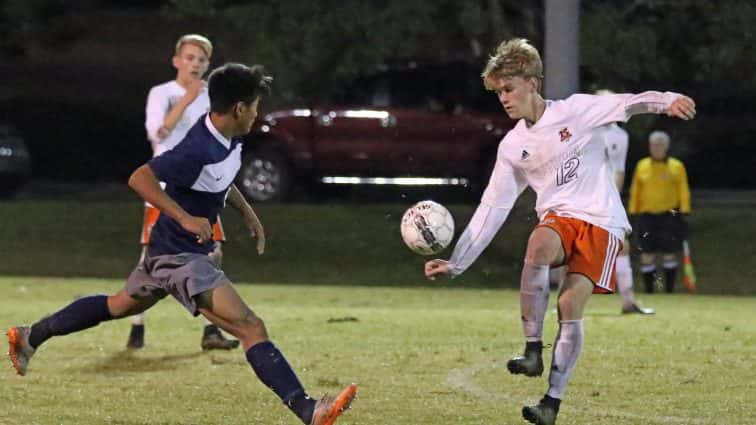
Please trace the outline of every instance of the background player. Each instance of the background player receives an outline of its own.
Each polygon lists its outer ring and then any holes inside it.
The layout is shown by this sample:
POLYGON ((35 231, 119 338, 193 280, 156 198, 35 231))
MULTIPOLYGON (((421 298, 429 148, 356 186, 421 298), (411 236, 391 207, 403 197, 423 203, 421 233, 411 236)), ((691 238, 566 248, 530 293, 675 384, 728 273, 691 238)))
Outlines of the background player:
MULTIPOLYGON (((204 36, 196 34, 188 34, 179 38, 176 44, 172 64, 177 71, 175 79, 151 88, 147 100, 145 125, 152 148, 154 158, 172 149, 181 141, 200 116, 208 112, 210 104, 205 81, 201 80, 208 68, 213 49, 212 43, 204 36)), ((239 341, 226 339, 217 326, 206 320, 201 343, 202 350, 219 349, 232 349, 238 347, 239 341)), ((144 259, 152 228, 157 221, 160 211, 149 203, 145 203, 145 212, 141 237, 142 251, 139 260, 140 264, 144 259)), ((145 317, 143 313, 131 317, 132 325, 126 347, 137 349, 144 347, 145 317)), ((226 238, 219 217, 213 228, 213 238, 216 247, 210 255, 220 268, 223 253, 221 247, 226 238)))
POLYGON ((606 157, 605 146, 599 127, 625 120, 638 113, 663 113, 684 119, 693 119, 696 105, 690 98, 674 93, 650 92, 599 96, 579 94, 557 101, 545 101, 540 94, 543 72, 540 53, 524 39, 514 39, 500 44, 482 74, 486 88, 495 92, 509 117, 519 120, 500 143, 493 173, 479 205, 457 244, 449 261, 437 259, 426 262, 425 273, 430 280, 442 275, 459 275, 470 266, 490 242, 506 219, 514 203, 526 186, 531 186, 537 195, 536 208, 540 221, 529 237, 521 279, 521 316, 526 345, 524 356, 513 357, 506 365, 511 373, 539 376, 543 373, 542 348, 543 318, 548 306, 549 288, 549 268, 566 264, 568 272, 558 296, 559 328, 554 346, 548 391, 537 405, 524 407, 521 414, 529 422, 544 425, 554 424, 567 386, 583 344, 583 311, 591 292, 611 293, 615 284, 614 264, 624 237, 630 227, 606 157))
MULTIPOLYGON (((613 169, 614 179, 618 192, 622 193, 625 176, 625 167, 629 142, 629 133, 615 122, 603 127, 603 133, 607 158, 613 169)), ((616 273, 617 287, 622 300, 622 313, 627 314, 637 313, 642 314, 654 314, 654 309, 641 307, 635 300, 633 284, 633 273, 630 258, 630 243, 626 236, 623 241, 622 248, 616 260, 616 273)), ((607 90, 603 90, 596 93, 598 95, 613 94, 607 90)))

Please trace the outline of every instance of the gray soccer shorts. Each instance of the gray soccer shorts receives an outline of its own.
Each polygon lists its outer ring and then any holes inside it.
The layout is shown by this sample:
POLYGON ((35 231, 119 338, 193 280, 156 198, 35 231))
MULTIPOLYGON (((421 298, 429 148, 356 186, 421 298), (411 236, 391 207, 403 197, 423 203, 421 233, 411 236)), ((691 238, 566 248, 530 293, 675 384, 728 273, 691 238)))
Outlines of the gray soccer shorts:
POLYGON ((144 262, 135 269, 128 278, 125 288, 128 294, 135 299, 161 299, 170 294, 195 316, 199 314, 195 296, 219 286, 229 281, 224 272, 217 267, 208 255, 192 253, 184 253, 175 255, 163 255, 145 258, 144 262))

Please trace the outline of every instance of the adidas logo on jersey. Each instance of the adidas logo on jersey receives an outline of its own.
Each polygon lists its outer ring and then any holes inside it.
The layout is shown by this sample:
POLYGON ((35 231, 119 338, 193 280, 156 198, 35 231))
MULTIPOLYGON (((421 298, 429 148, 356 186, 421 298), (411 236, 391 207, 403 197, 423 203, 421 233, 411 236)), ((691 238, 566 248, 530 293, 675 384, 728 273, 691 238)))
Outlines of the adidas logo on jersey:
POLYGON ((531 155, 525 150, 522 151, 521 160, 525 160, 531 155))

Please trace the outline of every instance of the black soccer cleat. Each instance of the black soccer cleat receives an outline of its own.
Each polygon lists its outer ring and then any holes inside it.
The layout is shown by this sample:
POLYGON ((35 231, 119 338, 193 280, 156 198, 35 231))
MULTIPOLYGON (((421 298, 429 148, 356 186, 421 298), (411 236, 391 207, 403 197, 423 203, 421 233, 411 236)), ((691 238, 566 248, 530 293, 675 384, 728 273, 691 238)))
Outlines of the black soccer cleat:
POLYGON ((542 341, 537 341, 533 342, 527 342, 525 350, 523 355, 511 358, 507 363, 507 367, 510 373, 515 374, 523 374, 529 377, 537 377, 542 375, 544 369, 542 357, 542 353, 543 345, 542 341))
POLYGON ((225 338, 218 327, 214 325, 206 325, 204 329, 201 345, 202 351, 213 350, 231 350, 237 348, 240 344, 239 340, 225 338))
POLYGON ((560 400, 545 396, 537 405, 531 406, 524 406, 522 410, 522 415, 524 419, 533 424, 540 425, 554 425, 556 422, 556 418, 558 413, 560 400))
POLYGON ((127 343, 127 348, 132 349, 140 349, 144 347, 144 333, 145 329, 144 325, 132 325, 129 335, 127 343))

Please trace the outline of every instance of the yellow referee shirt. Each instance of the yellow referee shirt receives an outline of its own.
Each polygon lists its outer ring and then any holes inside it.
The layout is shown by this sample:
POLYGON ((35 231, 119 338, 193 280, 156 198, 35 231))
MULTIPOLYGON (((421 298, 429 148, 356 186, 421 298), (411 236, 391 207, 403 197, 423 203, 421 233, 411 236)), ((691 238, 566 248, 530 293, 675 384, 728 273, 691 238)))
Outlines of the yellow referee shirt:
POLYGON ((629 214, 654 213, 663 213, 675 208, 682 213, 690 213, 691 209, 690 202, 690 192, 685 168, 680 160, 670 157, 665 161, 654 161, 648 156, 637 163, 630 188, 629 214))

